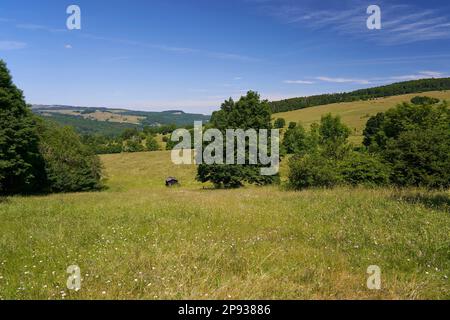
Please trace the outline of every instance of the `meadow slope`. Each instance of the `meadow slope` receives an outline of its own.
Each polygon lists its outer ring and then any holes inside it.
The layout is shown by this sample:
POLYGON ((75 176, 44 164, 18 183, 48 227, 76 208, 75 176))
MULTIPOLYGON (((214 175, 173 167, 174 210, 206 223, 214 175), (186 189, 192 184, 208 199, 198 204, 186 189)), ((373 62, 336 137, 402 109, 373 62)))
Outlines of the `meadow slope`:
POLYGON ((350 141, 357 143, 362 143, 362 134, 369 117, 374 115, 380 112, 384 112, 402 102, 409 102, 414 96, 427 96, 449 101, 450 103, 450 91, 446 91, 436 91, 403 95, 381 98, 368 101, 360 101, 344 103, 337 103, 313 107, 286 112, 273 114, 273 118, 284 118, 286 121, 286 125, 290 122, 301 122, 305 128, 309 128, 312 123, 320 121, 322 115, 329 113, 336 115, 340 115, 343 121, 352 131, 350 141))
POLYGON ((237 190, 211 190, 194 181, 196 167, 171 165, 169 152, 160 152, 108 155, 102 157, 108 177, 108 191, 25 197, 17 196, 0 200, 0 299, 198 299, 202 298, 237 299, 356 299, 379 298, 387 299, 450 298, 450 237, 449 192, 426 193, 422 190, 366 189, 339 188, 334 190, 283 191, 281 187, 247 187, 237 190), (83 282, 79 292, 66 290, 66 270, 69 265, 80 265, 83 282), (382 290, 368 290, 366 269, 370 265, 379 265, 382 273, 382 290), (181 179, 181 187, 169 189, 164 186, 164 178, 170 174, 181 179))

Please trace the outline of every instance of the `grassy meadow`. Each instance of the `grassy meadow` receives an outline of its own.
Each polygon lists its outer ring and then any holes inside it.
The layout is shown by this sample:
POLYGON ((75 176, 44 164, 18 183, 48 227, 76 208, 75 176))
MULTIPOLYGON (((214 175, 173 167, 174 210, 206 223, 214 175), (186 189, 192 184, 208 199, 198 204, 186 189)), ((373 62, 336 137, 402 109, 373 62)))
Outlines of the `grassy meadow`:
POLYGON ((337 103, 314 107, 274 114, 272 118, 284 118, 287 126, 289 122, 301 122, 304 127, 308 129, 312 123, 320 121, 322 115, 329 113, 341 116, 343 122, 352 130, 352 134, 349 140, 355 143, 361 143, 363 130, 369 117, 375 115, 380 112, 384 112, 402 102, 409 102, 414 96, 425 96, 437 98, 441 100, 445 100, 450 101, 450 91, 436 91, 420 93, 401 95, 384 98, 375 99, 368 101, 360 101, 344 103, 337 103))
POLYGON ((101 156, 107 176, 107 191, 23 197, 19 196, 0 199, 0 299, 342 299, 450 299, 450 293, 450 192, 427 192, 415 189, 401 190, 390 189, 348 188, 294 192, 283 190, 283 186, 247 187, 237 190, 214 190, 195 181, 195 166, 174 166, 167 151, 109 155, 101 156), (68 265, 77 265, 81 268, 82 286, 79 292, 67 290, 68 265), (366 286, 368 265, 378 265, 381 269, 382 290, 369 290, 366 286), (169 175, 180 179, 181 187, 166 188, 163 181, 169 175))

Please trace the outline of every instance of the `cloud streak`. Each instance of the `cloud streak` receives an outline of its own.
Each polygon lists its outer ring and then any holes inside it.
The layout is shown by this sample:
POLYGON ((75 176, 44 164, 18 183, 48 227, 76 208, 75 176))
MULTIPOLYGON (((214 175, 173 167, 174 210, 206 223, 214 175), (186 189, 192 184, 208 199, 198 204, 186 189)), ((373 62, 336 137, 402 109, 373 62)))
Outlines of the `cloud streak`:
POLYGON ((4 51, 15 50, 23 49, 27 46, 26 43, 22 42, 14 41, 0 41, 0 51, 4 51))
POLYGON ((448 8, 441 8, 425 9, 412 5, 397 5, 384 1, 379 2, 382 15, 382 30, 368 30, 366 26, 368 16, 366 10, 368 5, 357 1, 343 2, 341 8, 334 10, 319 10, 309 7, 306 3, 297 4, 283 0, 275 2, 255 3, 263 13, 274 17, 283 23, 305 27, 314 31, 330 31, 337 34, 372 41, 386 45, 408 44, 421 41, 450 39, 450 17, 448 8))
POLYGON ((365 84, 370 84, 370 82, 369 80, 361 79, 343 78, 337 77, 339 78, 328 77, 322 76, 321 76, 314 78, 320 81, 334 83, 346 83, 365 84))
POLYGON ((304 80, 284 80, 283 82, 287 84, 306 84, 308 85, 316 83, 314 81, 304 80))
MULTIPOLYGON (((88 39, 111 42, 126 45, 140 47, 174 53, 183 54, 192 54, 201 55, 205 57, 222 60, 231 60, 243 62, 258 62, 262 60, 244 55, 234 53, 203 50, 193 48, 172 46, 163 44, 155 44, 138 41, 99 36, 90 34, 81 33, 79 36, 88 39)), ((21 29, 33 31, 43 31, 53 33, 58 33, 67 32, 67 29, 58 29, 36 24, 16 24, 15 27, 21 29)))
POLYGON ((376 77, 364 79, 349 78, 343 77, 339 77, 319 76, 312 78, 315 81, 309 80, 284 80, 283 83, 290 84, 307 84, 324 83, 347 84, 359 84, 364 85, 384 83, 393 82, 434 78, 447 77, 446 73, 442 72, 426 70, 412 74, 381 77, 376 77))

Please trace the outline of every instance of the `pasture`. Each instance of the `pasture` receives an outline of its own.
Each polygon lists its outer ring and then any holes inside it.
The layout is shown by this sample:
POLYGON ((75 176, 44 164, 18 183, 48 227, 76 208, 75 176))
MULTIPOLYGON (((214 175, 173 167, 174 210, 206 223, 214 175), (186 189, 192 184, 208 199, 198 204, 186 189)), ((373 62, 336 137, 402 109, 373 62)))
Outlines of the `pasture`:
POLYGON ((450 299, 450 204, 448 191, 430 192, 415 189, 399 190, 393 189, 347 188, 307 190, 299 192, 285 191, 283 186, 247 187, 237 190, 214 190, 195 181, 195 166, 174 166, 167 151, 108 155, 102 157, 107 177, 107 191, 23 197, 17 196, 0 199, 0 299, 370 299, 450 299), (78 292, 66 289, 67 269, 72 264, 81 268, 82 286, 78 292), (381 269, 382 290, 369 290, 366 286, 368 265, 378 265, 381 269), (168 176, 175 176, 181 181, 181 187, 166 188, 163 180, 168 176))

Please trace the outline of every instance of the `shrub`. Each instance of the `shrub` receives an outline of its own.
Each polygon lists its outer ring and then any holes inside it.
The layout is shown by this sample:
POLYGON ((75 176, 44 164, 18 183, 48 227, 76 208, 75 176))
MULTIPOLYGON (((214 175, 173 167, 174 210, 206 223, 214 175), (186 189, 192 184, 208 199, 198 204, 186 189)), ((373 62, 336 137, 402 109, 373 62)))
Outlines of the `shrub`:
POLYGON ((277 118, 274 123, 274 127, 278 129, 280 129, 284 128, 284 127, 286 123, 285 119, 281 118, 277 118))
POLYGON ((379 145, 380 143, 381 142, 376 140, 377 134, 379 132, 384 121, 384 113, 377 113, 376 115, 369 118, 366 124, 366 126, 363 132, 364 139, 363 140, 363 145, 367 146, 368 147, 372 145, 372 146, 379 145))
POLYGON ((419 186, 431 188, 446 188, 450 187, 450 126, 446 128, 429 128, 425 130, 414 130, 402 132, 397 139, 392 139, 387 143, 386 148, 383 152, 384 158, 392 164, 393 170, 391 177, 392 182, 401 186, 419 186))
POLYGON ((203 183, 208 182, 212 182, 216 188, 237 188, 242 186, 244 181, 243 170, 242 166, 238 165, 222 165, 214 164, 212 165, 199 165, 197 173, 197 180, 203 183))
POLYGON ((364 131, 368 133, 366 141, 370 150, 374 151, 393 167, 390 180, 397 185, 404 186, 423 186, 431 188, 438 188, 450 186, 450 179, 449 175, 450 167, 450 110, 445 102, 438 106, 422 105, 413 105, 405 103, 387 111, 383 117, 379 117, 380 122, 364 131))
POLYGON ((416 105, 431 105, 439 103, 440 100, 439 99, 425 96, 417 96, 411 99, 411 103, 412 103, 416 105))
POLYGON ((294 156, 289 161, 289 186, 294 189, 298 190, 310 187, 334 187, 342 182, 342 177, 336 169, 336 166, 334 161, 323 156, 317 153, 312 153, 301 156, 294 156))
POLYGON ((100 160, 89 147, 83 144, 78 136, 72 128, 68 127, 61 127, 47 121, 39 121, 38 126, 38 130, 40 138, 40 150, 45 162, 45 169, 47 180, 45 191, 56 192, 72 192, 92 190, 101 188, 101 165, 100 160))
POLYGON ((140 152, 144 151, 144 147, 139 137, 135 136, 134 136, 128 140, 125 140, 123 146, 123 152, 131 153, 136 152, 140 152))
POLYGON ((385 112, 383 116, 377 115, 377 119, 369 119, 371 127, 365 129, 367 138, 365 140, 369 149, 376 151, 381 151, 386 148, 386 143, 391 139, 397 139, 402 132, 413 130, 424 130, 438 126, 448 126, 449 122, 449 114, 448 107, 444 104, 438 107, 434 107, 429 105, 415 105, 403 103, 385 112))
POLYGON ((388 184, 391 170, 389 165, 383 162, 379 157, 362 152, 357 152, 353 151, 344 159, 338 162, 336 169, 339 173, 344 183, 352 185, 369 185, 373 186, 378 185, 384 185, 388 184))
POLYGON ((338 116, 333 117, 330 113, 321 117, 320 125, 318 128, 319 139, 319 143, 323 151, 324 156, 335 159, 342 159, 349 150, 347 140, 351 132, 349 128, 341 122, 341 118, 338 116))
POLYGON ((147 151, 155 151, 160 150, 160 149, 159 145, 154 136, 150 135, 149 134, 146 138, 146 143, 145 141, 147 151))
POLYGON ((300 125, 290 128, 288 128, 285 133, 283 139, 283 146, 286 153, 291 154, 295 153, 298 154, 305 152, 307 148, 308 144, 307 140, 308 136, 303 127, 299 124, 300 125))

